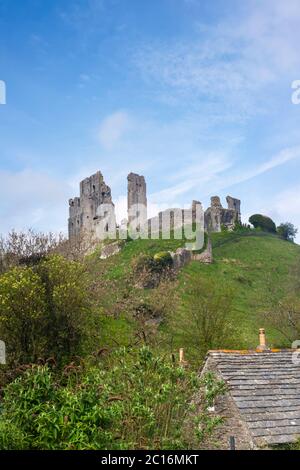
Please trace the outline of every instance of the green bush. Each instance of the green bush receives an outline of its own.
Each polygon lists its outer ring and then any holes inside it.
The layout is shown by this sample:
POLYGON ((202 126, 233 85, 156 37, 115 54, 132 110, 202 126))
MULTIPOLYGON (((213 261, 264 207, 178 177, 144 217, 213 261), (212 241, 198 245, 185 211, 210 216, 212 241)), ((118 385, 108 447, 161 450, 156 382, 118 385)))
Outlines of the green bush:
MULTIPOLYGON (((100 363, 80 368, 73 366, 67 367, 60 379, 46 366, 34 366, 5 388, 0 419, 0 429, 4 430, 0 441, 2 448, 47 449, 153 449, 165 449, 188 448, 183 433, 183 423, 191 409, 190 405, 191 397, 201 386, 197 375, 176 364, 170 359, 154 355, 149 348, 144 347, 135 352, 122 349, 109 356, 100 363), (15 429, 22 430, 22 435, 16 435, 15 439, 9 440, 15 429)), ((203 421, 202 431, 203 437, 207 428, 211 431, 212 423, 207 412, 207 407, 212 399, 212 389, 206 389, 203 400, 203 421)), ((213 390, 221 390, 216 385, 213 390)))
POLYGON ((233 230, 234 232, 243 233, 251 232, 251 226, 248 224, 244 223, 237 221, 239 222, 236 222, 233 230))
POLYGON ((222 285, 213 279, 194 277, 187 274, 185 284, 178 296, 178 303, 175 315, 173 311, 169 313, 167 320, 167 327, 170 337, 170 341, 188 349, 198 364, 199 359, 204 359, 208 350, 222 348, 227 348, 231 347, 234 330, 231 320, 231 315, 233 304, 234 290, 224 280, 222 285))
POLYGON ((285 223, 281 223, 277 228, 277 232, 279 236, 285 240, 293 242, 298 232, 298 229, 291 223, 287 222, 285 223))
POLYGON ((136 273, 141 273, 145 271, 151 271, 153 270, 155 266, 155 262, 152 256, 147 254, 142 253, 133 259, 132 264, 133 271, 136 273))
POLYGON ((75 261, 70 261, 58 255, 50 257, 42 262, 38 267, 38 272, 45 287, 47 308, 46 319, 46 328, 43 334, 47 340, 45 351, 47 357, 54 356, 59 362, 63 363, 68 361, 75 355, 81 354, 83 350, 84 345, 91 334, 94 321, 93 313, 89 302, 88 279, 84 266, 80 263, 75 261))
POLYGON ((7 348, 7 357, 9 365, 23 363, 36 362, 38 358, 46 358, 53 357, 60 363, 68 362, 73 356, 81 353, 87 342, 92 340, 91 334, 94 317, 89 304, 88 281, 82 264, 73 261, 69 261, 57 254, 44 260, 34 267, 16 267, 7 272, 0 277, 0 338, 5 341, 7 348))
POLYGON ((154 273, 162 271, 165 267, 170 267, 173 263, 171 255, 168 251, 163 251, 157 253, 153 256, 146 254, 140 254, 133 260, 132 265, 133 269, 135 273, 141 273, 146 271, 154 273))
POLYGON ((254 228, 260 229, 267 232, 276 233, 276 226, 272 219, 266 216, 259 214, 254 214, 249 218, 249 222, 254 226, 254 228))
POLYGON ((166 251, 161 251, 163 252, 159 252, 154 255, 154 261, 159 265, 162 267, 165 267, 172 266, 173 262, 170 252, 166 251))
POLYGON ((23 431, 9 421, 0 419, 0 450, 21 450, 27 448, 27 444, 23 431))
POLYGON ((45 286, 42 282, 38 274, 34 272, 33 268, 28 268, 16 267, 7 272, 0 277, 0 337, 6 344, 8 360, 11 362, 30 362, 36 360, 42 352, 45 344, 43 332, 46 327, 45 321, 47 309, 46 302, 46 293, 45 286))

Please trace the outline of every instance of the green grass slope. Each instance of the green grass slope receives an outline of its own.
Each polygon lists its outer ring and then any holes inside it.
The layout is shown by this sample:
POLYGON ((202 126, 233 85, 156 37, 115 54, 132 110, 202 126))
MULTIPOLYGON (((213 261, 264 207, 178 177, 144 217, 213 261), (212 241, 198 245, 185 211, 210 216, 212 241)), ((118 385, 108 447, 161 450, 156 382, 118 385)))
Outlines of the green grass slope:
MULTIPOLYGON (((214 278, 221 285, 225 283, 233 289, 233 307, 231 315, 232 321, 237 329, 237 340, 232 342, 234 346, 240 348, 256 348, 258 340, 258 329, 265 326, 262 313, 272 308, 272 301, 279 299, 287 293, 293 282, 293 269, 300 260, 300 246, 283 240, 277 237, 263 233, 254 233, 221 233, 212 235, 214 261, 212 265, 205 265, 193 262, 184 268, 180 276, 181 282, 185 280, 187 274, 197 278, 214 278)), ((267 335, 269 345, 275 347, 289 346, 278 332, 268 326, 267 335)))
MULTIPOLYGON (((214 279, 222 286, 225 282, 233 291, 233 304, 231 314, 231 321, 236 327, 236 337, 232 339, 232 345, 237 348, 253 348, 257 346, 258 328, 266 326, 268 342, 273 347, 289 346, 281 335, 263 322, 262 312, 270 309, 272 301, 285 295, 292 283, 293 269, 300 260, 300 246, 267 234, 254 232, 246 233, 225 233, 212 234, 214 263, 210 265, 205 265, 193 260, 180 271, 177 280, 171 282, 181 295, 185 295, 185 287, 189 279, 214 279)), ((91 278, 91 283, 95 284, 94 292, 101 306, 103 315, 103 329, 104 343, 114 336, 120 345, 128 343, 138 328, 137 318, 132 315, 133 307, 155 295, 156 289, 140 289, 136 287, 131 265, 132 259, 141 253, 153 254, 163 250, 173 250, 185 244, 182 240, 138 240, 127 242, 120 253, 106 260, 101 260, 98 252, 88 257, 87 262, 91 278), (97 289, 97 279, 101 282, 97 289)), ((172 347, 184 346, 188 350, 189 345, 185 344, 184 337, 178 337, 172 347)), ((163 323, 158 331, 163 337, 168 327, 163 323)))

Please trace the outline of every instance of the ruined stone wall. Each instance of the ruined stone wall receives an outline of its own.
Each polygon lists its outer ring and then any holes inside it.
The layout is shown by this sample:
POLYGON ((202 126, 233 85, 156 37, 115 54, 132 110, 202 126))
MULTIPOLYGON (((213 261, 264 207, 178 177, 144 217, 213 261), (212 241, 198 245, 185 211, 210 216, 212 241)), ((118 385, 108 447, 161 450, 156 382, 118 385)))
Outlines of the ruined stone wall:
POLYGON ((226 201, 227 199, 228 208, 223 208, 219 196, 215 196, 211 198, 211 205, 205 212, 205 230, 212 232, 221 232, 222 226, 226 227, 230 230, 234 228, 235 223, 241 221, 240 206, 240 200, 227 196, 226 201))

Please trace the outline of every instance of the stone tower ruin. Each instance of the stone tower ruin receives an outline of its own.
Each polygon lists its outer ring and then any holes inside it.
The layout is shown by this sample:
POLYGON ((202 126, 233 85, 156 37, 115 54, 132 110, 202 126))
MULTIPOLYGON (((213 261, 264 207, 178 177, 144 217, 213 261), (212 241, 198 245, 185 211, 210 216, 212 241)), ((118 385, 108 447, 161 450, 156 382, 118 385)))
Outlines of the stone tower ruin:
POLYGON ((136 225, 138 232, 141 228, 146 226, 147 218, 147 205, 146 184, 144 176, 139 175, 134 173, 130 173, 127 178, 128 183, 127 200, 128 222, 130 224, 134 223, 136 225))
POLYGON ((69 200, 69 220, 68 224, 69 230, 69 239, 73 240, 85 234, 92 236, 96 234, 97 225, 106 214, 101 209, 102 204, 110 205, 112 209, 112 216, 114 216, 114 206, 112 200, 110 187, 104 182, 103 176, 99 170, 98 172, 80 182, 80 196, 69 200))

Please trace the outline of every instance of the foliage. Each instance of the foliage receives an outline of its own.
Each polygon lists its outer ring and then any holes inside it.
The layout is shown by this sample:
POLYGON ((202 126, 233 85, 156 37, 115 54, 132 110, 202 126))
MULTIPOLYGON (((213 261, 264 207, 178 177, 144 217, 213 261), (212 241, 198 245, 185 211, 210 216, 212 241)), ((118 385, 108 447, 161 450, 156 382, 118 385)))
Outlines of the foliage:
POLYGON ((155 269, 155 262, 153 256, 146 254, 142 253, 140 254, 134 258, 133 257, 132 265, 134 272, 139 273, 141 273, 145 271, 151 271, 155 269))
POLYGON ((27 443, 24 434, 21 429, 20 429, 11 422, 7 420, 2 421, 0 417, 0 450, 21 450, 27 448, 27 443))
POLYGON ((13 229, 6 237, 0 236, 0 273, 3 272, 12 267, 20 265, 26 265, 31 266, 36 264, 44 257, 59 250, 62 246, 66 244, 66 239, 62 234, 56 235, 50 232, 48 234, 36 232, 30 228, 27 232, 17 232, 13 229))
POLYGON ((285 297, 277 302, 276 305, 273 304, 272 310, 264 313, 264 318, 267 323, 268 324, 283 335, 290 343, 300 338, 300 300, 299 295, 294 294, 290 294, 285 297))
POLYGON ((63 363, 68 360, 73 356, 81 353, 84 340, 94 332, 92 328, 94 319, 91 311, 88 293, 88 278, 84 267, 80 262, 74 261, 69 261, 58 255, 54 255, 43 261, 38 267, 38 271, 46 290, 47 313, 46 320, 47 328, 45 332, 47 339, 47 345, 45 351, 47 357, 53 356, 63 363))
POLYGON ((228 344, 232 335, 233 330, 230 319, 233 293, 229 286, 221 285, 212 279, 197 278, 188 275, 185 279, 186 283, 184 287, 184 291, 176 313, 169 316, 168 323, 170 327, 170 331, 173 336, 181 338, 182 344, 186 344, 188 348, 196 353, 198 358, 204 358, 209 349, 225 348, 228 344))
POLYGON ((36 360, 42 352, 45 345, 45 340, 43 333, 46 326, 45 322, 46 314, 46 291, 41 279, 38 274, 34 272, 32 268, 19 267, 15 267, 1 276, 0 281, 0 336, 6 342, 7 354, 11 362, 30 362, 36 360))
POLYGON ((234 227, 233 231, 235 232, 242 233, 246 233, 251 231, 251 226, 249 224, 243 223, 239 221, 237 221, 234 226, 234 227))
MULTIPOLYGON (((199 378, 193 373, 177 365, 169 359, 154 355, 149 348, 144 347, 135 352, 122 349, 97 364, 79 368, 66 368, 64 376, 59 378, 46 366, 35 366, 5 388, 0 421, 0 427, 4 433, 0 440, 0 448, 51 449, 168 449, 186 448, 188 443, 184 441, 182 424, 190 409, 190 401, 193 394, 200 386, 199 378), (22 430, 22 435, 17 434, 11 443, 8 438, 16 428, 22 430)), ((209 419, 202 430, 212 427, 209 419)))
POLYGON ((281 223, 277 228, 277 232, 279 236, 285 240, 293 242, 297 234, 298 230, 292 223, 287 222, 285 223, 281 223))
POLYGON ((206 437, 210 437, 217 426, 223 423, 224 419, 217 415, 211 415, 210 410, 214 405, 217 397, 226 393, 227 389, 225 382, 222 380, 217 380, 213 372, 210 371, 205 373, 201 380, 201 384, 202 386, 201 390, 203 395, 201 402, 201 406, 200 411, 195 418, 195 422, 197 426, 196 431, 196 436, 201 443, 206 437))
POLYGON ((162 251, 157 253, 154 255, 154 261, 162 267, 171 266, 172 266, 173 261, 170 252, 166 251, 162 251))
POLYGON ((272 219, 266 216, 259 214, 254 214, 249 218, 249 222, 254 226, 254 228, 263 230, 272 233, 276 233, 276 226, 272 219))
POLYGON ((160 252, 152 256, 148 254, 140 254, 134 258, 132 262, 133 272, 136 276, 141 287, 146 288, 153 288, 158 286, 162 279, 166 279, 172 277, 172 266, 173 262, 170 253, 166 252, 160 252))
POLYGON ((53 356, 61 363, 69 360, 73 356, 81 352, 84 342, 88 336, 93 336, 93 330, 91 324, 94 320, 89 304, 87 285, 88 281, 83 265, 74 261, 69 261, 58 255, 53 255, 42 261, 35 267, 16 267, 7 272, 0 277, 0 336, 6 342, 9 362, 24 363, 36 361, 40 357, 46 358, 53 356))

